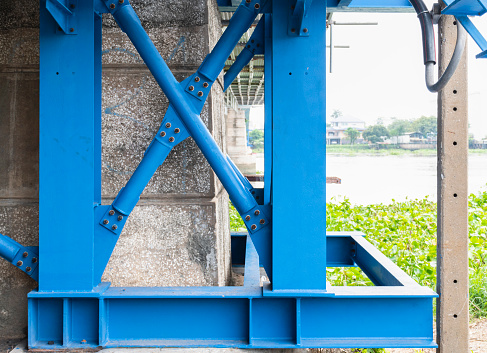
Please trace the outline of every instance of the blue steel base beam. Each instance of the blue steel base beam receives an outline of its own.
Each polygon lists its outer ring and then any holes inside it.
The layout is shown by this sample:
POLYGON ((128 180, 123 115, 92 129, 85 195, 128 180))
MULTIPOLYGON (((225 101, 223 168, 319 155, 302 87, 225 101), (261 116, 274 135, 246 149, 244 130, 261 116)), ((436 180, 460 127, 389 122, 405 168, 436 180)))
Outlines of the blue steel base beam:
POLYGON ((411 347, 436 347, 433 338, 432 300, 436 295, 432 290, 419 286, 394 264, 387 260, 360 235, 341 233, 327 234, 328 247, 341 254, 335 254, 336 265, 352 264, 355 256, 365 273, 381 272, 395 279, 393 286, 384 285, 371 287, 330 287, 326 293, 303 292, 290 297, 275 297, 266 283, 263 287, 257 284, 258 278, 257 255, 249 238, 241 237, 247 241, 239 244, 246 247, 244 287, 221 287, 109 288, 109 283, 102 284, 90 292, 30 292, 29 297, 29 348, 34 349, 54 349, 108 347, 224 347, 247 348, 298 348, 411 347), (351 248, 330 242, 355 243, 351 248))

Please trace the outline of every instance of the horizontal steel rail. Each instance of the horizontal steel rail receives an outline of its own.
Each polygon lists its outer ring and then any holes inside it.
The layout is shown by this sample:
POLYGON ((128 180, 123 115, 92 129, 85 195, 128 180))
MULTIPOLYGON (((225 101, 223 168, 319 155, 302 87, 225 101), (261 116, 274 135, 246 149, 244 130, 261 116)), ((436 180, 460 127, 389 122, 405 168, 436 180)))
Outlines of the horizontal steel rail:
MULTIPOLYGON (((396 266, 387 261, 360 235, 337 233, 327 235, 328 243, 337 241, 357 244, 357 258, 361 259, 364 272, 372 273, 378 264, 402 285, 365 287, 330 287, 323 293, 306 292, 286 297, 275 297, 267 283, 261 286, 257 254, 250 238, 242 234, 235 236, 245 241, 239 245, 245 247, 245 267, 244 286, 228 287, 172 287, 138 288, 134 287, 110 288, 108 284, 102 284, 90 292, 30 292, 29 297, 29 347, 37 349, 47 349, 103 347, 199 347, 272 348, 355 347, 436 347, 433 338, 432 300, 437 295, 431 290, 404 278, 404 273, 396 266), (353 318, 342 313, 353 312, 353 318), (366 256, 372 256, 371 260, 363 260, 366 256)), ((335 257, 343 259, 354 256, 353 248, 336 246, 335 250, 344 253, 335 257)))

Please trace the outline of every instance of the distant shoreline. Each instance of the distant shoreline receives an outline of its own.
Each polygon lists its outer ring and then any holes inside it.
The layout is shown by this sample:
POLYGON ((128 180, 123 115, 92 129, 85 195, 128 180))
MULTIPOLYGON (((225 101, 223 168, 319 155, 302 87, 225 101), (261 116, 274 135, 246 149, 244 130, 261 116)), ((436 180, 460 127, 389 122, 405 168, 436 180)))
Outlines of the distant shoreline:
MULTIPOLYGON (((344 145, 326 145, 327 154, 334 155, 360 155, 383 156, 392 156, 396 155, 401 156, 436 156, 437 152, 436 149, 429 149, 407 150, 399 148, 377 149, 373 149, 366 145, 358 145, 354 146, 344 145)), ((487 149, 469 149, 469 154, 487 154, 487 149)))

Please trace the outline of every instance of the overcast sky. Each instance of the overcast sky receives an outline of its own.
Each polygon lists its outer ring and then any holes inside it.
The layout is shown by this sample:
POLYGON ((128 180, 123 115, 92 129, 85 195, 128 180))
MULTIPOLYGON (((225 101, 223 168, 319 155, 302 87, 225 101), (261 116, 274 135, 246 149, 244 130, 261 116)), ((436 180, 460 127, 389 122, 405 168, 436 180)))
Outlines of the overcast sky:
MULTIPOLYGON (((327 75, 327 118, 337 108, 347 115, 355 116, 372 125, 379 117, 386 118, 416 119, 424 115, 437 115, 436 96, 425 88, 420 25, 415 14, 353 14, 337 13, 333 19, 338 22, 379 22, 378 26, 335 26, 333 32, 334 45, 349 45, 351 49, 335 49, 333 55, 333 73, 327 75)), ((474 59, 480 50, 473 41, 469 39, 469 116, 470 130, 478 138, 487 137, 487 59, 474 59)), ((475 22, 483 34, 487 36, 487 16, 475 22)), ((433 1, 427 1, 429 9, 433 1)))
MULTIPOLYGON (((380 14, 336 13, 333 18, 337 22, 378 22, 378 26, 335 26, 333 31, 334 45, 348 45, 349 49, 335 49, 333 56, 333 73, 327 75, 327 118, 336 108, 346 114, 364 120, 369 125, 375 123, 378 118, 383 118, 386 124, 391 117, 406 119, 415 119, 422 116, 437 115, 437 95, 429 92, 426 88, 424 80, 424 71, 420 25, 415 13, 401 14, 380 14)), ((480 139, 487 136, 487 59, 475 59, 475 55, 480 53, 480 48, 469 38, 468 46, 469 58, 468 68, 469 76, 469 114, 470 132, 480 139)), ((487 15, 481 18, 476 18, 474 22, 483 34, 487 37, 487 15)), ((251 118, 263 115, 263 109, 253 109, 251 118)), ((434 1, 426 0, 427 5, 430 9, 434 1)))

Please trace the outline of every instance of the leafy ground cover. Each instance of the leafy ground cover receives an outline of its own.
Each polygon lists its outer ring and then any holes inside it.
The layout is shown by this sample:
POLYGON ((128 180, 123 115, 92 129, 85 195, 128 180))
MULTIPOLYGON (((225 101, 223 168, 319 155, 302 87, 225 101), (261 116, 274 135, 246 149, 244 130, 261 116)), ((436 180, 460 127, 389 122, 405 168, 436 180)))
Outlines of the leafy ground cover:
MULTIPOLYGON (((382 204, 370 205, 352 205, 348 199, 341 201, 334 200, 327 205, 327 213, 326 218, 328 231, 361 231, 365 233, 367 239, 420 284, 435 289, 436 283, 436 228, 437 204, 427 198, 403 202, 394 202, 389 205, 382 204)), ((485 263, 487 259, 487 191, 476 195, 469 195, 469 240, 470 312, 472 318, 487 317, 487 267, 485 263)), ((357 268, 329 268, 328 279, 333 285, 372 285, 369 279, 357 268)), ((231 227, 233 231, 244 230, 244 225, 235 209, 231 205, 230 212, 231 227)))

